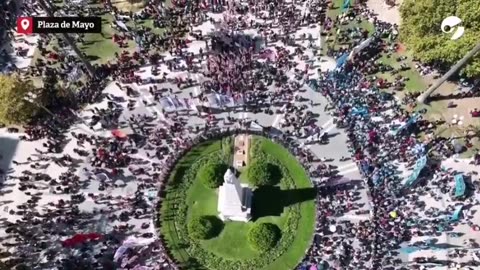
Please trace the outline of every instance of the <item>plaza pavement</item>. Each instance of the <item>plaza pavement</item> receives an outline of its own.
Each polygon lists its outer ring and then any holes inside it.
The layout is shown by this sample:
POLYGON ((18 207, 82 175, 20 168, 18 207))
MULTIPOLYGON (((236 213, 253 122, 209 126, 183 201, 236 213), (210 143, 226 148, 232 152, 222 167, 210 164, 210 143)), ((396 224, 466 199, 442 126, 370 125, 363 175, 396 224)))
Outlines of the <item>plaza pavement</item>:
MULTIPOLYGON (((331 134, 330 143, 326 145, 315 144, 306 146, 319 158, 335 159, 330 164, 338 167, 339 175, 351 180, 362 179, 355 163, 350 160, 340 163, 339 158, 350 155, 345 142, 346 137, 343 131, 335 127, 332 116, 324 110, 327 100, 304 85, 296 95, 302 97, 301 101, 293 100, 289 101, 298 105, 303 104, 316 115, 316 123, 331 134), (310 104, 311 99, 314 105, 310 104)), ((102 211, 119 213, 129 205, 127 199, 132 197, 138 184, 149 179, 137 178, 126 171, 124 179, 111 179, 111 186, 103 191, 98 191, 99 179, 83 172, 83 168, 92 169, 89 163, 89 158, 83 158, 72 152, 76 144, 76 139, 67 134, 69 141, 64 152, 79 160, 76 173, 85 183, 82 193, 86 194, 91 193, 103 196, 110 194, 116 196, 114 207, 94 203, 88 199, 80 205, 81 210, 92 213, 102 211), (113 185, 116 181, 120 186, 113 185)), ((22 134, 9 134, 3 128, 0 132, 2 147, 2 166, 9 176, 18 176, 24 170, 30 169, 26 164, 15 166, 11 163, 11 159, 21 163, 29 157, 36 156, 35 148, 41 148, 42 140, 33 142, 19 141, 18 137, 22 134)), ((152 95, 148 93, 149 84, 143 85, 129 84, 140 94, 136 98, 136 104, 132 112, 125 108, 121 117, 120 129, 128 134, 133 132, 127 120, 132 115, 146 115, 156 117, 159 125, 171 116, 162 114, 162 109, 159 104, 154 104, 152 95), (145 106, 142 101, 147 101, 150 106, 145 106)), ((18 179, 7 178, 3 184, 1 202, 3 216, 2 220, 14 221, 19 216, 7 214, 8 210, 13 209, 26 202, 28 198, 23 191, 18 191, 18 179)), ((248 120, 257 120, 262 126, 273 126, 279 129, 283 129, 280 125, 285 117, 284 113, 272 114, 237 111, 231 113, 223 112, 216 114, 217 118, 222 119, 229 115, 238 118, 248 120)), ((59 227, 58 230, 64 230, 67 236, 82 232, 109 232, 113 226, 125 224, 121 222, 106 222, 105 214, 96 214, 92 222, 76 228, 59 227)), ((314 57, 311 49, 307 49, 307 54, 310 58, 314 58, 314 68, 310 70, 310 78, 315 78, 317 67, 324 71, 335 67, 335 60, 324 57, 314 57)), ((68 195, 52 194, 52 190, 47 187, 43 187, 41 200, 36 208, 40 212, 45 210, 50 202, 56 202, 60 199, 69 199, 68 195)), ((142 219, 130 220, 130 224, 135 223, 139 235, 144 232, 152 232, 153 212, 143 214, 142 219), (145 222, 152 224, 148 229, 141 229, 140 225, 145 222)), ((174 93, 181 98, 188 98, 190 92, 197 96, 200 90, 198 86, 179 90, 174 84, 167 83, 156 85, 160 88, 172 88, 174 93)), ((77 124, 70 129, 74 132, 110 136, 110 131, 97 126, 93 130, 84 124, 77 124)), ((56 179, 68 169, 53 163, 47 163, 43 172, 56 179)), ((142 148, 133 156, 146 164, 134 166, 152 166, 152 162, 161 163, 160 160, 148 158, 148 151, 142 148)), ((111 83, 104 92, 117 97, 121 97, 126 101, 130 99, 125 94, 115 83, 111 83)), ((203 126, 204 120, 194 115, 185 115, 180 112, 180 117, 188 119, 188 126, 203 126)), ((106 107, 106 100, 100 103, 87 106, 80 116, 88 123, 92 115, 88 110, 94 107, 102 108, 106 107)), ((302 33, 310 33, 317 39, 320 31, 319 27, 312 28, 304 27, 295 35, 299 38, 302 33)), ((192 41, 187 51, 198 53, 204 42, 192 41)), ((365 216, 349 213, 341 219, 348 219, 354 222, 365 219, 365 216)), ((369 209, 369 202, 364 185, 360 190, 365 209, 369 209)), ((137 74, 144 78, 153 76, 151 72, 151 67, 146 66, 137 74)), ((15 239, 7 239, 3 225, 0 229, 0 243, 11 242, 15 239)), ((460 166, 464 170, 470 170, 475 168, 463 167, 464 162, 453 163, 446 160, 445 166, 460 166)), ((195 28, 205 33, 212 30, 209 22, 195 28)), ((172 78, 181 75, 167 70, 166 66, 162 66, 159 74, 167 71, 172 78)), ((402 259, 407 261, 416 256, 424 256, 424 251, 420 251, 402 259)), ((45 236, 53 246, 58 247, 59 239, 49 239, 45 236)), ((296 58, 299 64, 298 68, 302 70, 306 62, 296 58)), ((480 239, 480 234, 472 235, 469 230, 465 237, 473 237, 480 239)), ((211 18, 218 19, 222 16, 218 14, 209 14, 211 18)), ((195 79, 201 79, 201 74, 190 74, 195 79)), ((309 41, 296 40, 306 47, 309 41)), ((474 220, 480 221, 478 211, 474 216, 474 220)), ((423 197, 427 202, 433 204, 438 203, 423 197)), ((225 127, 223 121, 219 121, 218 126, 225 127)), ((121 102, 122 106, 126 107, 127 102, 121 102)), ((464 237, 460 237, 457 241, 463 241, 464 237)), ((28 247, 18 247, 18 249, 28 249, 28 247)), ((166 54, 167 59, 173 56, 166 54)), ((151 190, 151 194, 155 194, 155 190, 151 190)), ((300 143, 305 139, 299 138, 300 143)), ((294 49, 288 46, 289 51, 294 49)), ((155 261, 155 256, 150 259, 155 261)), ((269 91, 275 90, 270 87, 269 91)), ((41 260, 42 256, 37 257, 41 260)))

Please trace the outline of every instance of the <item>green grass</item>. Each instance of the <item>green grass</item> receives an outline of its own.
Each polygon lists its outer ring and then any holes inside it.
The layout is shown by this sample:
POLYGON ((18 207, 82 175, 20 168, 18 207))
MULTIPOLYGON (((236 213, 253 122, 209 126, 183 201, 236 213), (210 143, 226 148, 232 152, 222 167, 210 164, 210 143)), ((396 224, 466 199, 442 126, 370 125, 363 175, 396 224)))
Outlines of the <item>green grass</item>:
MULTIPOLYGON (((300 218, 295 220, 296 227, 295 235, 289 234, 293 240, 285 247, 285 252, 263 269, 267 270, 288 269, 293 269, 303 257, 313 238, 315 215, 314 195, 309 179, 300 164, 281 146, 261 137, 255 137, 255 142, 261 147, 257 148, 264 154, 268 155, 284 166, 290 177, 294 181, 295 187, 288 189, 282 180, 278 186, 255 189, 253 207, 254 220, 248 223, 238 222, 226 222, 222 231, 217 237, 199 242, 200 248, 220 258, 230 261, 248 261, 254 258, 261 258, 262 254, 251 248, 247 242, 247 233, 254 222, 270 222, 276 224, 283 230, 286 225, 290 206, 300 210, 300 218)), ((205 157, 216 152, 221 152, 222 146, 222 140, 200 144, 194 148, 179 162, 169 181, 166 197, 163 201, 160 213, 162 227, 160 231, 165 238, 168 247, 174 257, 185 265, 186 269, 205 269, 187 251, 189 244, 185 238, 185 232, 180 230, 186 226, 176 222, 179 210, 178 201, 184 199, 187 206, 187 220, 194 215, 217 215, 217 191, 205 187, 199 179, 195 178, 188 187, 181 185, 183 179, 195 163, 205 157), (190 264, 193 260, 197 264, 190 264), (179 190, 183 188, 183 193, 179 190), (183 198, 179 196, 187 196, 183 198)), ((220 264, 218 269, 223 269, 220 264)))
MULTIPOLYGON (((335 27, 330 30, 330 36, 327 42, 325 42, 325 38, 323 38, 321 52, 322 54, 326 54, 327 50, 332 47, 336 50, 343 47, 347 47, 345 46, 349 44, 343 44, 337 41, 337 35, 336 31, 339 29, 346 30, 344 29, 355 27, 359 27, 366 30, 371 34, 374 32, 374 25, 364 18, 358 25, 356 20, 350 21, 348 23, 335 25, 335 27)), ((331 18, 333 20, 342 13, 342 7, 344 0, 334 0, 332 8, 328 9, 326 13, 327 17, 331 18)))
POLYGON ((409 78, 405 83, 405 87, 404 89, 408 92, 417 92, 424 91, 427 86, 420 74, 415 68, 411 55, 407 52, 400 53, 396 52, 388 56, 385 53, 379 60, 379 61, 396 69, 400 68, 401 64, 395 60, 399 57, 405 56, 408 58, 402 62, 406 63, 410 68, 409 70, 401 71, 394 75, 391 75, 390 72, 382 73, 378 73, 374 75, 385 79, 388 81, 392 82, 396 76, 400 75, 403 77, 409 78))
MULTIPOLYGON (((300 202, 300 209, 301 216, 299 221, 300 227, 297 231, 293 242, 287 252, 282 255, 275 261, 263 270, 294 269, 303 257, 312 240, 314 232, 315 217, 315 205, 313 200, 300 202)), ((312 187, 311 182, 304 169, 298 162, 295 157, 290 154, 284 147, 267 139, 256 137, 254 140, 260 140, 260 147, 261 151, 276 158, 279 162, 285 166, 294 180, 296 185, 296 189, 308 189, 312 187)))
POLYGON ((247 234, 253 223, 233 222, 226 222, 224 227, 220 235, 214 239, 202 241, 202 247, 207 250, 221 257, 234 260, 244 260, 260 255, 257 251, 251 248, 247 240, 247 234))
POLYGON ((83 43, 79 43, 79 47, 87 56, 93 63, 105 63, 114 58, 115 53, 120 53, 124 50, 133 51, 135 47, 135 42, 131 40, 127 42, 129 43, 127 48, 121 48, 114 42, 112 38, 116 31, 110 26, 113 21, 113 16, 110 14, 106 14, 102 16, 102 33, 86 34, 83 43))
MULTIPOLYGON (((93 63, 105 63, 114 58, 115 53, 120 53, 125 50, 131 52, 135 50, 136 44, 132 39, 127 42, 128 46, 121 49, 112 39, 113 35, 119 32, 111 27, 111 25, 114 19, 110 13, 101 16, 102 20, 102 33, 94 34, 85 34, 85 42, 79 44, 80 49, 86 53, 93 63)), ((138 26, 144 26, 152 29, 152 32, 156 34, 161 34, 166 30, 163 28, 159 28, 153 27, 153 19, 146 19, 138 22, 138 26)), ((134 22, 130 21, 125 24, 129 27, 133 28, 135 27, 134 22)))
MULTIPOLYGON (((224 228, 219 236, 213 239, 205 240, 201 242, 203 248, 221 257, 232 259, 247 259, 258 254, 256 251, 250 248, 246 240, 246 236, 250 225, 249 223, 235 222, 226 222, 224 228), (235 245, 231 245, 231 243, 235 243, 235 245)), ((218 215, 217 207, 218 195, 218 191, 206 187, 198 178, 190 188, 187 193, 187 203, 189 206, 188 217, 195 215, 199 216, 204 215, 218 215)))

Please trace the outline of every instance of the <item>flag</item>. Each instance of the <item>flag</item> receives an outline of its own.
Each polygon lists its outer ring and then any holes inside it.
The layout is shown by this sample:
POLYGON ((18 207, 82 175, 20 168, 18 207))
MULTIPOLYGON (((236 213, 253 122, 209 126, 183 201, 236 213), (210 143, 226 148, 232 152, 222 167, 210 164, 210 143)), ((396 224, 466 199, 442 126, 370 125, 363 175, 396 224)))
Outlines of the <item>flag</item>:
POLYGON ((352 0, 344 0, 344 2, 342 6, 342 12, 345 12, 349 9, 350 5, 350 1, 352 0))
POLYGON ((365 40, 355 47, 353 49, 350 54, 348 58, 348 60, 352 60, 355 54, 356 54, 368 46, 369 46, 373 39, 371 36, 370 38, 369 38, 365 40))
POLYGON ((127 32, 129 31, 129 29, 127 25, 122 21, 121 20, 117 20, 115 21, 118 27, 127 32))
POLYGON ((338 58, 337 59, 337 64, 336 68, 340 68, 343 67, 343 66, 346 62, 348 58, 349 54, 347 53, 345 53, 338 58))

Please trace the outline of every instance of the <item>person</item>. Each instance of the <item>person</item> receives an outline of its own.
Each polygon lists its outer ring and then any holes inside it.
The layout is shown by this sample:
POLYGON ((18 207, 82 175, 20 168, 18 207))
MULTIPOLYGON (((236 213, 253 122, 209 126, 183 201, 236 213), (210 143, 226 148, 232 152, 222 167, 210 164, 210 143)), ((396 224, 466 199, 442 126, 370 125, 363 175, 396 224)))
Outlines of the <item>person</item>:
POLYGON ((470 112, 471 116, 474 117, 480 117, 480 111, 476 108, 470 112))

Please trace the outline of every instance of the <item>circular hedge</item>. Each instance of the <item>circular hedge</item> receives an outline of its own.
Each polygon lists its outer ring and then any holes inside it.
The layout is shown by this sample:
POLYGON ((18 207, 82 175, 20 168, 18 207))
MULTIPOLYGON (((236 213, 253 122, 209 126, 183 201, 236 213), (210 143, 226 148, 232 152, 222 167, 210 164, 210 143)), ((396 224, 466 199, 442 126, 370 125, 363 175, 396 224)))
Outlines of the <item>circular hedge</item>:
POLYGON ((218 188, 223 182, 223 177, 228 167, 227 165, 222 163, 208 162, 202 167, 201 168, 198 173, 198 176, 202 182, 206 187, 213 188, 211 189, 218 188))
POLYGON ((251 227, 248 233, 248 240, 251 246, 255 249, 259 251, 266 251, 274 247, 277 243, 281 237, 281 230, 275 224, 269 223, 258 223, 251 227))
POLYGON ((213 216, 196 216, 191 218, 187 226, 189 235, 194 239, 198 240, 209 239, 214 237, 218 234, 221 229, 220 227, 222 222, 217 217, 213 216))
POLYGON ((275 166, 269 163, 262 159, 259 159, 252 162, 247 169, 247 175, 249 183, 254 186, 263 186, 274 185, 278 182, 274 174, 275 166))
MULTIPOLYGON (((193 203, 186 200, 188 190, 197 181, 204 185, 200 178, 200 171, 210 163, 215 164, 225 164, 226 155, 221 149, 215 150, 210 146, 215 142, 207 141, 199 144, 197 149, 204 149, 203 152, 195 151, 190 151, 178 162, 177 169, 172 173, 167 187, 168 191, 160 206, 162 215, 159 225, 172 256, 184 265, 186 269, 198 269, 199 265, 207 269, 233 270, 238 269, 258 269, 275 270, 287 265, 291 268, 295 268, 296 264, 294 257, 301 259, 307 246, 301 246, 303 242, 313 235, 315 203, 313 199, 307 203, 292 204, 283 210, 284 221, 274 248, 262 252, 257 250, 261 255, 239 260, 223 257, 204 248, 203 242, 208 240, 196 240, 189 234, 188 226, 191 218, 196 215, 189 215, 189 210, 193 203)), ((260 138, 252 143, 251 150, 255 158, 249 166, 256 161, 262 161, 275 171, 267 170, 268 173, 274 173, 273 181, 277 180, 281 183, 283 188, 289 190, 301 188, 311 188, 311 184, 304 170, 295 158, 275 142, 264 138, 260 138), (280 147, 266 150, 260 146, 265 143, 270 147, 280 147), (284 152, 278 157, 278 148, 284 152)), ((249 228, 246 237, 247 244, 253 249, 248 240, 249 228)), ((225 224, 220 221, 222 230, 225 224)), ((221 177, 226 171, 222 171, 221 177)), ((246 172, 248 178, 248 167, 246 172)))

